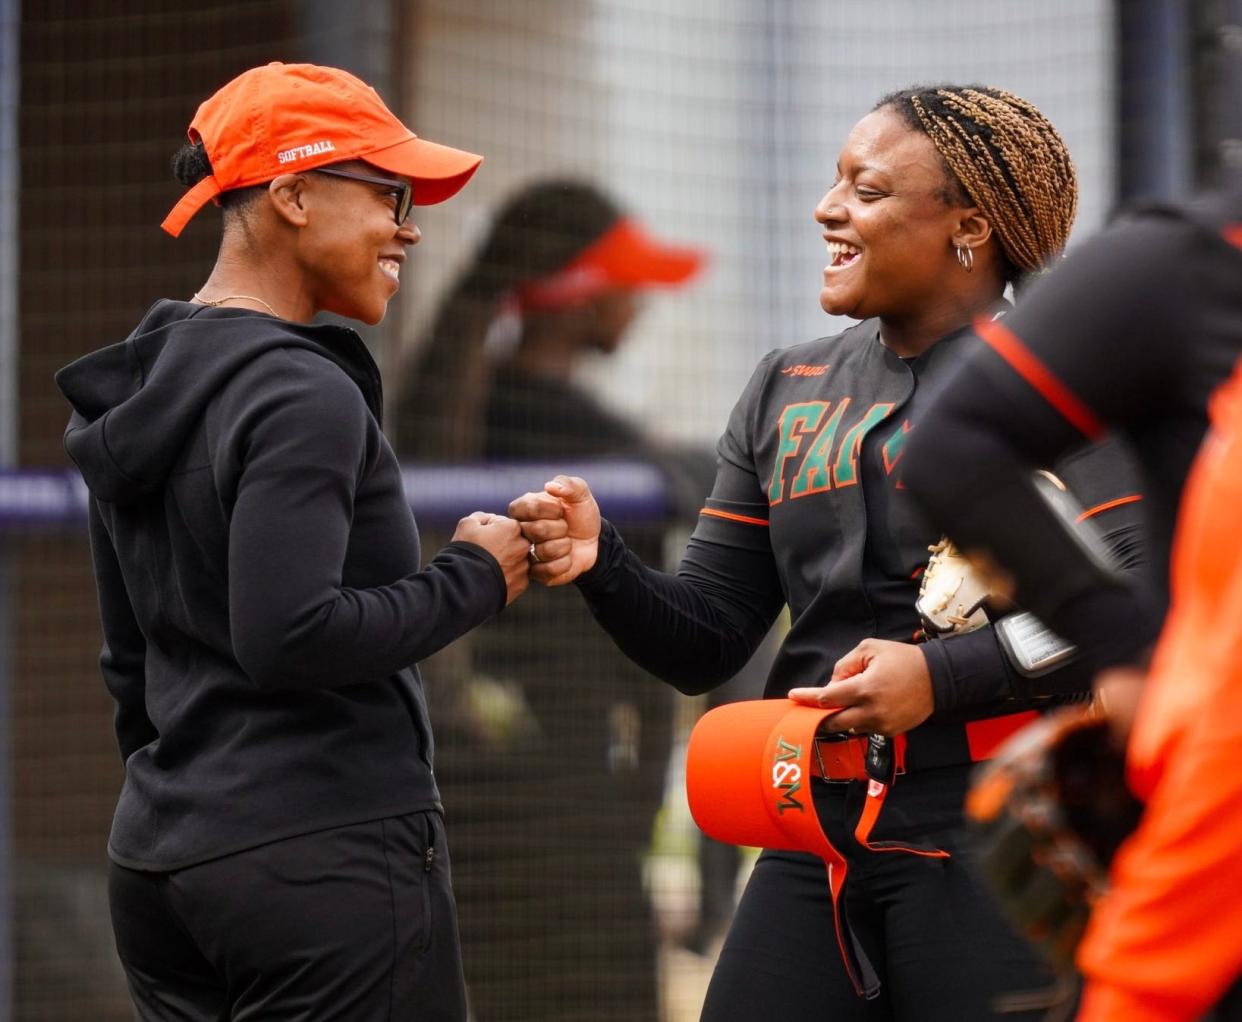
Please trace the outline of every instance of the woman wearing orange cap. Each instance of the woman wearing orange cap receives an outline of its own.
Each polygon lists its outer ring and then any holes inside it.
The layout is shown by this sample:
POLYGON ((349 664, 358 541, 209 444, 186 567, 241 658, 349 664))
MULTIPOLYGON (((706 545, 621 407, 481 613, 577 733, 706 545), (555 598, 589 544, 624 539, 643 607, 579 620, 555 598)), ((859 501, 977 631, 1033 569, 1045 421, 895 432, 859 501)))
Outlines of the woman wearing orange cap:
MULTIPOLYGON (((651 1022, 659 1016, 656 924, 643 879, 643 857, 662 798, 672 741, 673 695, 622 656, 593 624, 587 611, 546 592, 534 592, 426 670, 442 751, 438 775, 452 813, 459 912, 471 1006, 479 1022, 549 1022, 590 1017, 601 1022, 651 1022), (488 726, 476 695, 499 685, 517 705, 504 724, 488 726)), ((610 355, 623 344, 643 291, 688 281, 703 260, 699 252, 658 241, 597 187, 582 181, 551 179, 528 184, 502 204, 484 240, 438 307, 398 409, 398 453, 427 460, 628 458, 659 464, 676 495, 674 510, 689 523, 711 485, 711 460, 706 451, 683 455, 658 446, 633 423, 607 409, 573 377, 591 355, 610 355)), ((627 530, 630 544, 646 559, 659 559, 666 527, 657 523, 627 530)))
POLYGON ((127 340, 96 351, 59 372, 57 382, 74 408, 65 443, 90 488, 90 531, 105 644, 100 665, 116 706, 116 734, 126 770, 109 842, 111 906, 118 950, 142 1019, 465 1019, 464 988, 427 711, 415 664, 501 609, 525 588, 527 545, 510 519, 477 513, 461 521, 451 543, 424 568, 397 461, 382 434, 379 373, 356 332, 310 320, 325 309, 372 324, 382 318, 419 231, 408 219, 411 204, 446 200, 469 179, 481 158, 416 139, 372 89, 342 70, 273 63, 244 73, 201 104, 175 167, 189 190, 164 223, 174 236, 212 198, 224 208, 224 230, 216 266, 192 300, 157 300, 127 340))
MULTIPOLYGON (((719 441, 717 481, 675 577, 648 569, 605 521, 583 480, 561 476, 510 505, 534 544, 532 578, 554 586, 575 580, 596 617, 630 658, 688 693, 709 690, 743 663, 782 607, 790 606, 791 626, 768 679, 767 696, 844 707, 832 720, 845 737, 877 733, 875 772, 899 775, 877 820, 866 779, 836 768, 852 758, 827 754, 811 789, 822 826, 849 871, 836 906, 819 857, 767 850, 758 860, 710 985, 703 1013, 706 1022, 819 1017, 870 1022, 1039 1018, 1053 979, 998 914, 974 878, 962 834, 962 802, 972 761, 985 757, 998 737, 1026 723, 1034 706, 1020 659, 1012 657, 991 627, 916 643, 918 577, 939 534, 919 515, 900 482, 906 438, 919 416, 920 398, 957 358, 971 319, 1003 313, 1005 287, 1060 256, 1077 207, 1075 173, 1061 138, 1033 105, 999 88, 948 85, 894 92, 854 126, 841 150, 834 181, 814 212, 828 249, 819 299, 824 310, 863 321, 837 336, 774 351, 757 368, 719 441)), ((1088 508, 1129 494, 1113 453, 1097 449, 1061 469, 1088 508)), ((1137 532, 1132 503, 1120 502, 1096 519, 1120 541, 1137 532)), ((1071 662, 1058 668, 1057 692, 1087 690, 1090 673, 1071 662)))

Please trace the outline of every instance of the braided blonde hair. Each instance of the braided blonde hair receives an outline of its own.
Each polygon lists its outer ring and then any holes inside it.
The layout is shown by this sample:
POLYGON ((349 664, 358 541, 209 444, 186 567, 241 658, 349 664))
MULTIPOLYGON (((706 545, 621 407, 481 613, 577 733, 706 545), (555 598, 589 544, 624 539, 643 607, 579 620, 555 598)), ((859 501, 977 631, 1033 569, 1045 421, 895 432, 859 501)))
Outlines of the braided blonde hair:
POLYGON ((1031 103, 1008 91, 980 85, 938 85, 905 90, 883 97, 874 109, 893 108, 912 126, 929 136, 964 199, 979 208, 993 229, 1012 271, 1005 274, 1008 280, 1044 268, 1064 250, 1077 209, 1077 177, 1066 144, 1048 119, 1031 103))

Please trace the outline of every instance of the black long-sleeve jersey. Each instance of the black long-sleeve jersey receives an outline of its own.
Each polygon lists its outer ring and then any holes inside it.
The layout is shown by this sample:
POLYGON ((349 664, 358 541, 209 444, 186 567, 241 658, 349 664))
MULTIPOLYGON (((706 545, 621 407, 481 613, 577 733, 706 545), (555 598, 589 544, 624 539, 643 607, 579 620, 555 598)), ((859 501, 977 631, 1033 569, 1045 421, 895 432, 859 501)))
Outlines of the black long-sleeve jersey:
POLYGON ((980 341, 941 385, 912 442, 906 485, 931 516, 963 545, 986 548, 1015 574, 1020 599, 1058 632, 1091 653, 1098 666, 1140 659, 1159 627, 1167 597, 1169 550, 1182 486, 1205 429, 1208 397, 1227 377, 1242 351, 1242 191, 1211 194, 1186 205, 1153 207, 1127 216, 1068 258, 1062 266, 1035 285, 1011 316, 975 327, 980 341), (1098 569, 1033 495, 1027 470, 1112 427, 1129 437, 1141 468, 1148 547, 1159 591, 1153 601, 1098 569))
MULTIPOLYGON (((578 581, 596 617, 631 659, 688 693, 704 691, 728 678, 744 663, 783 606, 790 606, 791 625, 768 679, 766 695, 779 698, 794 686, 826 684, 836 661, 867 636, 911 642, 919 626, 914 606, 929 547, 941 535, 918 512, 903 485, 911 420, 919 415, 915 394, 944 373, 960 343, 960 334, 943 339, 917 358, 902 359, 881 345, 877 321, 867 321, 831 338, 772 352, 762 360, 735 408, 718 446, 717 480, 675 577, 646 568, 606 523, 597 564, 578 581)), ((970 634, 925 643, 935 698, 934 717, 910 735, 906 763, 916 766, 969 760, 963 721, 1012 713, 1032 706, 1022 677, 1012 670, 990 627, 970 634)), ((1096 447, 1068 458, 1062 470, 1085 507, 1107 507, 1097 519, 1117 547, 1127 548, 1138 531, 1128 464, 1113 447, 1096 447)), ((1087 688, 1088 676, 1072 663, 1059 671, 1061 691, 1087 688)), ((1132 564, 1142 559, 1137 549, 1128 550, 1132 564)))

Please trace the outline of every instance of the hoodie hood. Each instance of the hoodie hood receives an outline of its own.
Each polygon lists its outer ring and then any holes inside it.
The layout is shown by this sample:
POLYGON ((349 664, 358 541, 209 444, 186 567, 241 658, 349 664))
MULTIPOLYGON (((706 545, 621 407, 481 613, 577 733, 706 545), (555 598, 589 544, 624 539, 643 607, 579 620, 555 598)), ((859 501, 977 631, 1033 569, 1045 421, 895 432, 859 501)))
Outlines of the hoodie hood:
POLYGON ((94 496, 110 503, 131 504, 160 490, 209 403, 234 374, 256 358, 278 347, 307 348, 336 363, 359 387, 377 421, 382 421, 382 391, 378 369, 356 331, 333 325, 300 325, 246 310, 211 307, 162 299, 153 306, 127 340, 92 352, 60 370, 54 380, 74 410, 65 434, 65 447, 94 496))

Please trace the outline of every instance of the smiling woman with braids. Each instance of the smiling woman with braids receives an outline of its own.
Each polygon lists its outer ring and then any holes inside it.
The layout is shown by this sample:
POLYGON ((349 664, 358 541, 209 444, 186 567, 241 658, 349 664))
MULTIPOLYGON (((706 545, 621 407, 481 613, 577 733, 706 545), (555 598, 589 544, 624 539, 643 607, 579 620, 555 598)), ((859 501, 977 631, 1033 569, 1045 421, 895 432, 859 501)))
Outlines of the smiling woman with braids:
MULTIPOLYGON (((758 861, 717 965, 703 1012, 705 1022, 780 1018, 920 1022, 1041 1017, 1051 975, 998 915, 977 883, 962 835, 962 803, 972 762, 986 757, 998 738, 1024 725, 1039 706, 992 628, 921 641, 915 603, 928 546, 940 538, 915 509, 901 483, 903 448, 923 397, 956 359, 972 319, 1002 314, 1005 288, 1061 256, 1076 211, 1076 175, 1061 138, 1035 106, 1001 89, 944 85, 892 93, 856 124, 841 150, 834 181, 814 211, 829 253, 819 297, 823 310, 863 321, 838 335, 774 351, 762 359, 719 441, 716 483, 675 576, 648 569, 598 511, 585 480, 561 476, 513 502, 511 510, 537 548, 531 578, 552 586, 575 581, 595 616, 627 656, 686 693, 711 690, 742 664, 785 604, 792 623, 767 681, 766 696, 844 708, 831 720, 845 742, 862 743, 864 734, 887 736, 905 758, 878 819, 861 815, 870 790, 864 781, 821 766, 811 788, 824 831, 849 866, 839 910, 834 908, 821 859, 800 853, 765 851, 758 861)), ((1128 468, 1115 448, 1097 446, 1056 467, 1084 505, 1095 509, 1128 494, 1128 468)), ((1113 546, 1138 565, 1133 501, 1115 504, 1095 517, 1113 546)), ((1069 661, 1056 669, 1055 691, 1072 695, 1090 687, 1085 666, 1069 661)))

